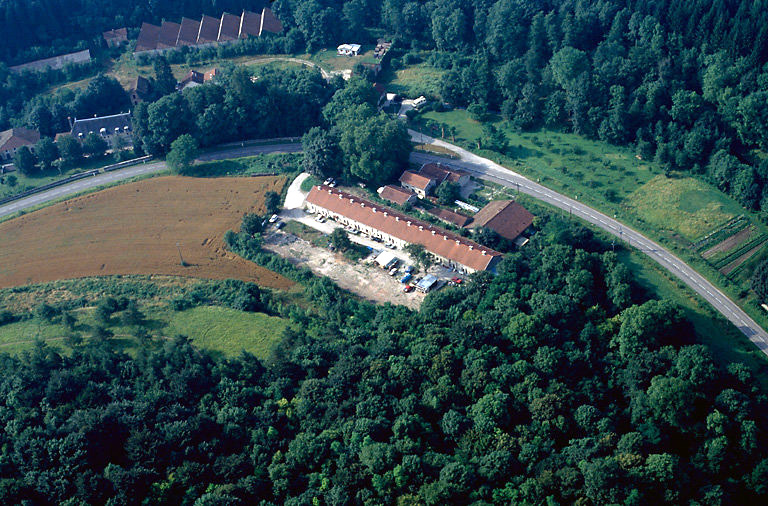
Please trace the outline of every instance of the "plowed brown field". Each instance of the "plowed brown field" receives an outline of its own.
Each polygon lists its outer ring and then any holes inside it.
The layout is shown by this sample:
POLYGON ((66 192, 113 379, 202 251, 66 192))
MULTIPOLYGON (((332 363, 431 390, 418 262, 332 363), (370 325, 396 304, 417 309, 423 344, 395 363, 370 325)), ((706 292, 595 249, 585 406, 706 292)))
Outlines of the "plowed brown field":
POLYGON ((225 250, 222 238, 227 229, 238 230, 242 215, 247 212, 264 213, 264 194, 270 190, 280 192, 285 182, 285 177, 264 177, 204 179, 180 177, 161 177, 115 187, 64 202, 0 224, 0 288, 63 279, 119 274, 160 274, 213 279, 235 278, 254 282, 267 287, 284 289, 294 285, 291 281, 225 250), (178 243, 187 266, 180 265, 178 243))

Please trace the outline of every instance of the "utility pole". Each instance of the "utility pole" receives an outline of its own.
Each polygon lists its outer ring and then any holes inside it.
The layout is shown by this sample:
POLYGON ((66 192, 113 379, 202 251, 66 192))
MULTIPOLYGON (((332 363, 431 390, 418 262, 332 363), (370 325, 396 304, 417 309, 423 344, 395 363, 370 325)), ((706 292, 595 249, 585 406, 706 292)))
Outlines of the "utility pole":
POLYGON ((186 266, 185 262, 183 259, 182 254, 180 248, 180 243, 176 241, 176 245, 180 260, 180 265, 182 266, 186 266))

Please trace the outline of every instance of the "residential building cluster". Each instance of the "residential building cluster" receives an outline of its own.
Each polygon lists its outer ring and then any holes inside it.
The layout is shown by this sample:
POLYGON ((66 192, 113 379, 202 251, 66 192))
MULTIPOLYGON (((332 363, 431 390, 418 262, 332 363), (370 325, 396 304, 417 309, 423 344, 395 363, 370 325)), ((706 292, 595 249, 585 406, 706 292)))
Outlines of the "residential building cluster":
POLYGON ((399 212, 326 185, 319 185, 312 188, 307 197, 306 203, 309 210, 323 216, 331 218, 337 222, 373 237, 402 248, 410 244, 420 244, 443 264, 464 273, 470 273, 478 271, 493 271, 502 257, 501 253, 443 229, 399 212))
POLYGON ((159 26, 143 22, 136 45, 134 53, 148 53, 153 54, 188 46, 202 46, 232 42, 250 37, 260 37, 265 33, 280 33, 284 30, 282 24, 269 8, 264 8, 260 14, 244 10, 240 16, 224 12, 220 18, 205 15, 198 21, 183 17, 180 23, 165 21, 159 26))

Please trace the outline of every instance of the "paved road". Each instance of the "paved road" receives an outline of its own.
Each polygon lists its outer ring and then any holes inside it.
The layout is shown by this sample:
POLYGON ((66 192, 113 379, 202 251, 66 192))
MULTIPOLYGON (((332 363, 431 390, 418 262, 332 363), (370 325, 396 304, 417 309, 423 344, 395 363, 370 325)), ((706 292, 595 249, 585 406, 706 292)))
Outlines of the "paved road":
MULTIPOLYGON (((152 162, 133 166, 123 169, 86 178, 42 192, 11 202, 0 207, 0 217, 2 217, 54 200, 107 184, 146 174, 159 172, 166 169, 166 162, 152 162)), ((208 161, 226 159, 268 153, 285 153, 301 151, 301 143, 283 143, 269 145, 238 147, 229 147, 223 150, 204 154, 199 157, 199 161, 208 161)))
POLYGON ((440 161, 463 168, 477 177, 513 188, 564 210, 597 226, 644 253, 681 280, 706 300, 740 330, 764 353, 768 356, 768 334, 737 305, 711 283, 668 250, 638 232, 574 199, 569 198, 532 181, 519 174, 452 144, 426 136, 414 131, 409 131, 412 138, 449 149, 459 156, 459 160, 446 161, 443 157, 416 152, 412 153, 412 160, 421 163, 429 161, 440 161))

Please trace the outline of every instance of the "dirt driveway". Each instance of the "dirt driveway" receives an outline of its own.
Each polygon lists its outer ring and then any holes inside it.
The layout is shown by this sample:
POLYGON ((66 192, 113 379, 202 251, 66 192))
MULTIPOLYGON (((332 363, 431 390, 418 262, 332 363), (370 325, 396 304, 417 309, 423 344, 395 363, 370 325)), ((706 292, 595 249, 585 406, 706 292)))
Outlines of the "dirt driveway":
POLYGON ((316 247, 308 242, 293 235, 280 232, 273 232, 265 235, 263 248, 281 256, 298 266, 307 266, 316 274, 329 277, 341 287, 367 300, 378 303, 388 302, 409 307, 417 310, 426 295, 415 291, 409 293, 403 293, 403 285, 398 281, 402 275, 391 276, 385 271, 372 264, 370 258, 357 263, 352 263, 340 254, 337 254, 323 248, 316 247))

